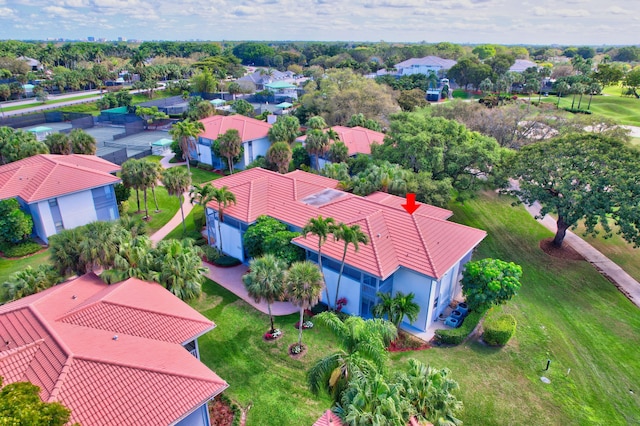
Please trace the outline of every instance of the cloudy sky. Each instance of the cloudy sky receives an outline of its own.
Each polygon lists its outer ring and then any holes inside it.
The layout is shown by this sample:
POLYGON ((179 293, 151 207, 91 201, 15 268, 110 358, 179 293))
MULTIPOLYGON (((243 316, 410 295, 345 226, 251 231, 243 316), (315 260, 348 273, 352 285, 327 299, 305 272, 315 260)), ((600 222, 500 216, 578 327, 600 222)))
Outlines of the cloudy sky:
POLYGON ((0 0, 0 39, 42 39, 51 38, 84 39, 90 36, 111 39, 123 38, 146 40, 315 40, 436 42, 522 44, 566 44, 577 45, 636 44, 640 42, 640 0, 334 0, 0 0))

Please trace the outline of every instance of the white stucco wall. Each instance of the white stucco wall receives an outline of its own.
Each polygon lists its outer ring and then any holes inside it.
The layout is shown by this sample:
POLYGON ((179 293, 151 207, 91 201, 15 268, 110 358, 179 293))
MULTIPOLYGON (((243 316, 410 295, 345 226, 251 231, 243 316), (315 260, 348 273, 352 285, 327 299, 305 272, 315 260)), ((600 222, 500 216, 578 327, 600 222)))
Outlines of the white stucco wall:
POLYGON ((34 206, 38 211, 40 218, 42 229, 43 234, 38 234, 42 237, 44 236, 45 238, 56 233, 55 227, 51 213, 50 207, 48 201, 40 201, 34 206))
MULTIPOLYGON (((354 315, 360 315, 360 282, 356 281, 349 277, 343 275, 340 284, 339 298, 345 297, 347 300, 347 305, 343 308, 343 312, 354 315)), ((328 289, 332 304, 335 303, 335 294, 339 273, 330 269, 323 267, 326 285, 328 289)), ((322 301, 327 303, 325 291, 322 292, 322 301)))
POLYGON ((393 294, 400 292, 405 294, 414 293, 415 295, 414 301, 420 306, 420 311, 415 322, 410 325, 424 331, 429 325, 428 320, 431 311, 430 296, 432 283, 432 279, 403 267, 402 267, 394 274, 393 285, 393 294))
POLYGON ((267 151, 271 144, 267 137, 251 141, 252 145, 251 151, 252 157, 250 159, 250 151, 248 146, 248 142, 244 142, 244 159, 243 164, 238 163, 239 167, 243 168, 254 160, 259 156, 267 157, 266 156, 267 151))
MULTIPOLYGON (((243 249, 241 233, 239 229, 231 227, 222 222, 220 229, 222 236, 222 251, 227 254, 243 261, 243 249)), ((218 234, 218 225, 217 220, 214 220, 216 235, 218 234)), ((216 247, 220 248, 220 238, 216 238, 216 247)))
POLYGON ((211 148, 208 146, 200 144, 198 144, 197 147, 199 155, 199 161, 207 164, 212 165, 212 161, 211 148))
POLYGON ((432 72, 437 74, 441 67, 427 66, 425 65, 421 65, 417 67, 406 67, 401 69, 401 74, 404 75, 423 74, 428 75, 432 72))
POLYGON ((97 220, 92 194, 90 190, 58 197, 57 199, 62 219, 65 229, 71 229, 97 220))

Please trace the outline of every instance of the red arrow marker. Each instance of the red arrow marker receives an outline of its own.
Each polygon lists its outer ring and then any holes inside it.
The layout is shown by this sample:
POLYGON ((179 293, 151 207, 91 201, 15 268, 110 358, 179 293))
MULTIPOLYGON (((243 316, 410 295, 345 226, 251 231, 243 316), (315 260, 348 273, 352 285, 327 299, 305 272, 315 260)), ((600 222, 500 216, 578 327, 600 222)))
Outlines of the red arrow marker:
POLYGON ((420 206, 421 205, 416 204, 415 197, 416 199, 416 194, 414 193, 407 193, 406 196, 406 204, 402 204, 402 206, 408 213, 412 215, 420 206))

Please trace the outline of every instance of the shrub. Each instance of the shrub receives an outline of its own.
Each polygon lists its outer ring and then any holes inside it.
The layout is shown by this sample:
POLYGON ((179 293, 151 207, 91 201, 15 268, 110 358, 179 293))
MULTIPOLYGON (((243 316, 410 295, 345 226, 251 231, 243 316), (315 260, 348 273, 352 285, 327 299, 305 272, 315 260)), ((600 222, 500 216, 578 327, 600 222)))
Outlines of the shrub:
POLYGON ((209 411, 212 425, 221 425, 240 426, 241 413, 241 409, 239 406, 223 393, 219 395, 213 400, 209 402, 209 411), (230 413, 233 416, 231 421, 228 417, 230 413), (222 407, 218 404, 221 404, 227 407, 222 407))
POLYGON ((318 303, 310 309, 311 313, 314 315, 316 315, 323 312, 328 311, 328 307, 326 303, 322 302, 320 302, 318 303))
POLYGON ((193 219, 196 231, 197 230, 201 230, 205 225, 206 221, 205 216, 204 209, 199 209, 193 212, 193 219))
POLYGON ((206 245, 202 247, 203 252, 207 262, 214 263, 220 256, 220 254, 217 248, 216 248, 212 246, 206 245))
POLYGON ((40 251, 43 247, 38 243, 33 240, 27 240, 22 242, 14 244, 8 243, 3 243, 0 247, 0 251, 2 251, 6 257, 22 257, 30 255, 40 251))
POLYGON ((211 171, 213 170, 213 166, 209 164, 201 162, 202 163, 199 163, 197 167, 200 169, 207 171, 211 171))
POLYGON ((567 108, 562 108, 566 111, 577 114, 592 114, 592 111, 588 110, 574 108, 566 107, 567 108))
POLYGON ((225 267, 230 267, 240 265, 241 261, 234 257, 223 254, 220 254, 213 262, 216 266, 225 267))
POLYGON ((455 345, 460 344, 475 328, 486 311, 473 311, 465 318, 463 323, 459 328, 453 329, 446 329, 436 330, 435 335, 440 343, 455 345))
POLYGON ((507 314, 497 315, 495 314, 489 313, 483 325, 484 332, 483 335, 483 340, 490 345, 502 346, 506 345, 515 332, 516 328, 516 321, 512 314, 507 314))

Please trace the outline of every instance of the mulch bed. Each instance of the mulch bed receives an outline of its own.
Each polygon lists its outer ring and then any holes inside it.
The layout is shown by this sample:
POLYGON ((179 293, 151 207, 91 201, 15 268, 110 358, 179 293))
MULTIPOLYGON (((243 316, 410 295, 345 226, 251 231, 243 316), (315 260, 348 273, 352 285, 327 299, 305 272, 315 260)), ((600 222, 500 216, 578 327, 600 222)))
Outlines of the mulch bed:
POLYGON ((430 344, 422 340, 408 334, 404 332, 400 332, 398 337, 395 341, 391 343, 387 349, 390 352, 402 352, 424 350, 432 348, 430 344))
POLYGON ((263 333, 263 340, 266 342, 274 342, 282 338, 284 334, 285 333, 281 331, 281 333, 278 337, 270 339, 267 339, 263 333))
POLYGON ((577 252, 573 247, 569 246, 566 242, 559 248, 553 245, 553 238, 548 238, 540 241, 540 247, 547 255, 564 260, 581 261, 585 260, 582 255, 577 252))
POLYGON ((305 345, 301 345, 302 347, 302 349, 300 353, 299 354, 295 354, 291 353, 291 349, 295 346, 297 346, 297 343, 294 343, 289 346, 288 351, 289 356, 294 359, 298 359, 304 356, 307 352, 307 346, 305 345))
POLYGON ((208 404, 208 407, 210 419, 210 426, 232 426, 235 414, 229 405, 225 402, 219 399, 215 399, 208 404))

